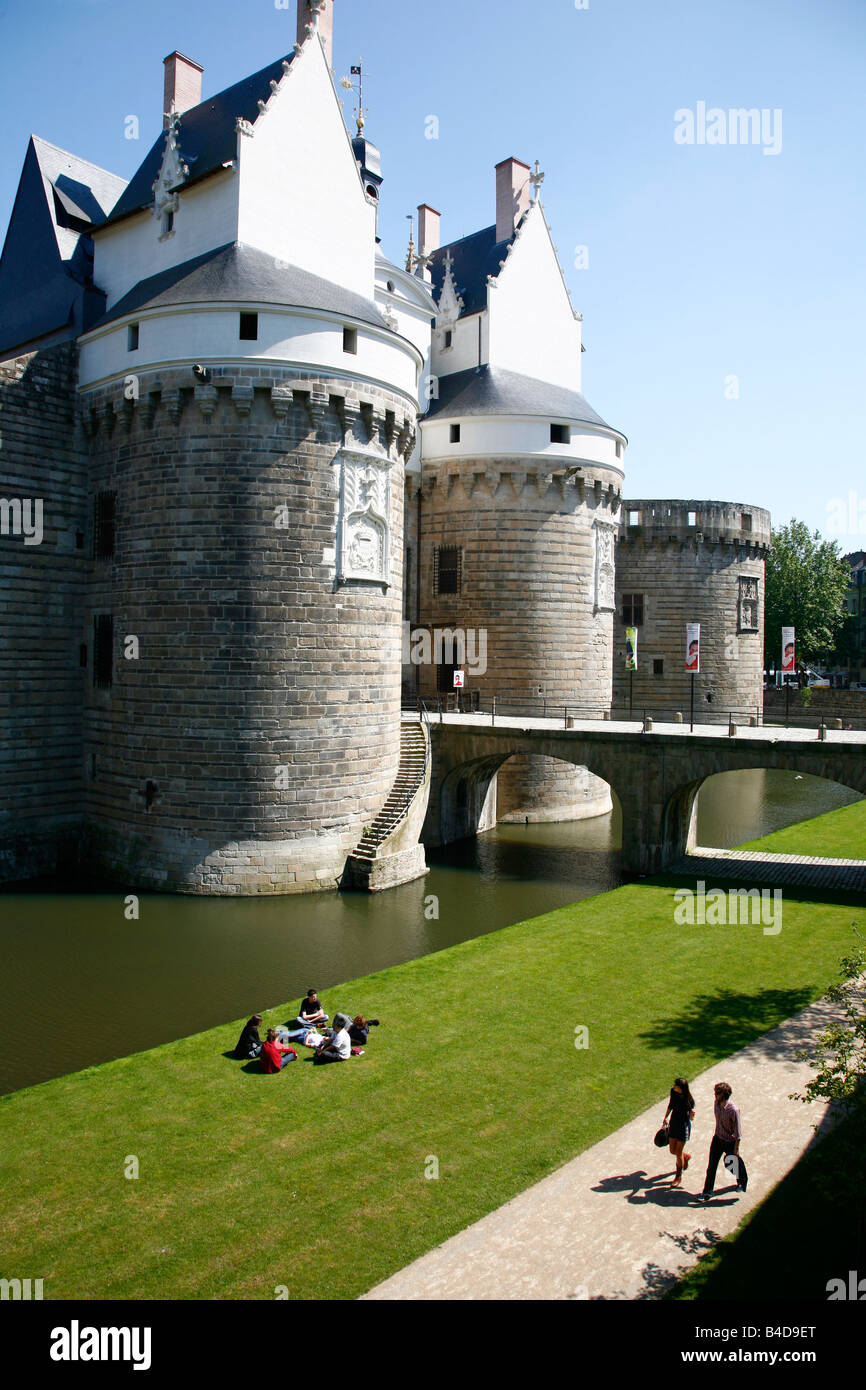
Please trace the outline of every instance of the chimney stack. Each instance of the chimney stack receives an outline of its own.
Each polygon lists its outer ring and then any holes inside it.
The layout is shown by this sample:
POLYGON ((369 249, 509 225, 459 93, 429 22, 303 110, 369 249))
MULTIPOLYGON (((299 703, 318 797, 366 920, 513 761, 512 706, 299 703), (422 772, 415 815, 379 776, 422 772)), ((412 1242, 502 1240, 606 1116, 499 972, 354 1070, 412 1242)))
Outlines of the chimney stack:
POLYGON ((298 0, 297 43, 302 44, 307 40, 307 27, 313 23, 315 10, 318 16, 318 32, 323 44, 328 66, 333 67, 333 10, 334 0, 298 0))
POLYGON ((441 214, 428 205, 419 205, 418 210, 418 232, 419 254, 426 257, 440 248, 441 244, 440 224, 441 220, 441 214))
POLYGON ((176 50, 164 59, 164 127, 168 127, 170 114, 182 114, 201 103, 201 97, 203 68, 176 50))
POLYGON ((531 167, 512 157, 503 161, 496 166, 496 237, 497 243, 511 238, 520 219, 530 206, 531 196, 529 177, 531 167))

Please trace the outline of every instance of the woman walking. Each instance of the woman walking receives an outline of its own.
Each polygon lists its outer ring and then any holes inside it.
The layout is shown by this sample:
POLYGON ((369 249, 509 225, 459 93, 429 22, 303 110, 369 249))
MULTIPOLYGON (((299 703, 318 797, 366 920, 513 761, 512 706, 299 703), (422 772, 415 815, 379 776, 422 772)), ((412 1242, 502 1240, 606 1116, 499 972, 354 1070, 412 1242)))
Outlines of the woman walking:
POLYGON ((669 1150, 676 1160, 676 1175, 671 1185, 680 1187, 683 1172, 688 1166, 691 1155, 684 1152, 685 1146, 689 1139, 691 1131, 691 1123, 694 1117, 694 1102, 687 1080, 682 1077, 677 1077, 670 1092, 670 1098, 663 1122, 664 1126, 670 1114, 669 1139, 669 1150))

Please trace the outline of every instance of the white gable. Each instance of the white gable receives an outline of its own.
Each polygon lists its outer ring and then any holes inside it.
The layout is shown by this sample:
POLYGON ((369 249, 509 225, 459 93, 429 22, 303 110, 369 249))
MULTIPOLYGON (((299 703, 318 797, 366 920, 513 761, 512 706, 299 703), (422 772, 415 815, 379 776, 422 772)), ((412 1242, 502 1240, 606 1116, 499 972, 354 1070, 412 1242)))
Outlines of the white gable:
POLYGON ((503 268, 488 292, 489 320, 489 361, 492 366, 512 371, 576 391, 581 389, 581 324, 575 317, 540 203, 536 203, 527 214, 503 268))
POLYGON ((376 208, 367 200, 320 40, 314 35, 303 47, 252 127, 253 135, 239 135, 239 177, 238 240, 372 299, 374 290, 376 208))

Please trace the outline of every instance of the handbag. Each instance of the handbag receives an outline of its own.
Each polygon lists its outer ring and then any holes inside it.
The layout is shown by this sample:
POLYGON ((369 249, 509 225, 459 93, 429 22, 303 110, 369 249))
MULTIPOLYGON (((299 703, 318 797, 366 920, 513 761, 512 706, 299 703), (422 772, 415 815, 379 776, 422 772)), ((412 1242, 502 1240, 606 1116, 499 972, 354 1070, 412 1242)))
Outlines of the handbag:
POLYGON ((654 1145, 659 1148, 665 1147, 669 1142, 669 1128, 666 1123, 657 1131, 654 1137, 654 1145))

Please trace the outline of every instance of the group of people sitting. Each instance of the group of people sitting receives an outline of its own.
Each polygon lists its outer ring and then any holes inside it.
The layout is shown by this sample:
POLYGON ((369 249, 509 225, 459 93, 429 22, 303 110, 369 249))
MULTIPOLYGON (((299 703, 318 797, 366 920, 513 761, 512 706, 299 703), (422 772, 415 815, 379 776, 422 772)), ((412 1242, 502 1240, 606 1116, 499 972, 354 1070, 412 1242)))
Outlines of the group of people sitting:
POLYGON ((345 1013, 335 1013, 332 1027, 328 1027, 329 1019, 315 989, 310 988, 301 1003, 293 1027, 273 1027, 268 1029, 265 1041, 260 1038, 259 1029, 263 1022, 262 1014, 254 1014, 244 1027, 233 1055, 239 1060, 259 1059, 262 1071, 268 1074, 277 1074, 291 1061, 297 1060, 298 1054, 292 1043, 298 1042, 314 1051, 313 1064, 324 1064, 348 1060, 353 1056, 363 1056, 370 1028, 379 1025, 379 1019, 368 1020, 360 1014, 351 1021, 345 1013))

